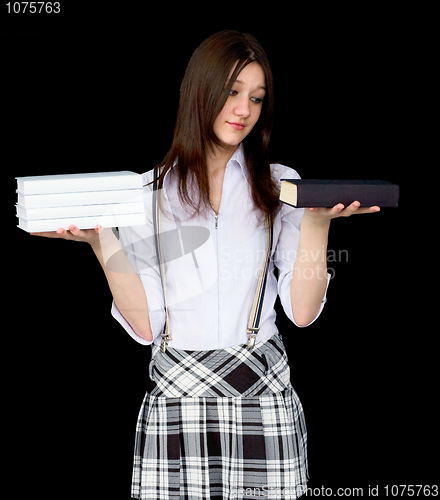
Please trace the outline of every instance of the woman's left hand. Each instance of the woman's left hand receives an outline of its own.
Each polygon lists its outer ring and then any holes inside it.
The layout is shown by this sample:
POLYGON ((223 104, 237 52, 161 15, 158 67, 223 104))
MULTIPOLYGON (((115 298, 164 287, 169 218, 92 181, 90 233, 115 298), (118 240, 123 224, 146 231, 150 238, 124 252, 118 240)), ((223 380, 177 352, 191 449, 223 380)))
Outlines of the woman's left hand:
POLYGON ((352 215, 361 214, 375 213, 380 211, 380 207, 376 206, 370 207, 362 207, 359 201, 355 201, 347 207, 340 203, 331 208, 311 208, 305 209, 304 216, 312 222, 321 225, 329 224, 331 219, 342 217, 348 217, 352 215))

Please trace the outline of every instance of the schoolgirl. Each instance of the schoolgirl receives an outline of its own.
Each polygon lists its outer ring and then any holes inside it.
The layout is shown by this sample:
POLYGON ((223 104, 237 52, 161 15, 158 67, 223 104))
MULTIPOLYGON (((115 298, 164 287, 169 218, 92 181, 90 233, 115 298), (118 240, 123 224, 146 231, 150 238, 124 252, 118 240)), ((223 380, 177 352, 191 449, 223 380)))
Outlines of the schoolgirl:
MULTIPOLYGON (((146 225, 119 229, 119 240, 110 229, 80 230, 74 226, 39 236, 89 242, 106 275, 114 300, 111 313, 138 343, 152 346, 148 388, 137 423, 132 490, 132 497, 147 500, 189 499, 200 500, 271 498, 294 499, 304 493, 308 479, 307 434, 302 405, 291 384, 289 366, 282 339, 275 323, 274 301, 279 296, 286 315, 296 326, 305 327, 317 319, 325 303, 328 280, 325 255, 331 218, 379 211, 379 207, 361 208, 356 200, 348 207, 339 204, 330 209, 296 209, 279 202, 280 179, 300 177, 292 168, 269 162, 269 147, 273 117, 273 79, 267 56, 258 41, 251 35, 225 30, 208 38, 196 49, 190 61, 181 86, 179 107, 172 146, 161 164, 143 175, 146 225)), ((285 330, 285 338, 295 334, 285 330)))

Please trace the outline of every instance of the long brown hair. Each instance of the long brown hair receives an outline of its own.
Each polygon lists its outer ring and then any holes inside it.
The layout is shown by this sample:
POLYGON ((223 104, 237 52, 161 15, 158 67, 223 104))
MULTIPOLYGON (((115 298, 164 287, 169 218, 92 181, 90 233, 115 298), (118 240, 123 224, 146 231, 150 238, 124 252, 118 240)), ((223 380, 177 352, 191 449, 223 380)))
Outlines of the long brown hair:
POLYGON ((221 143, 214 132, 213 123, 225 104, 234 83, 241 70, 252 62, 256 62, 262 67, 265 77, 266 92, 260 117, 254 128, 242 142, 246 161, 254 206, 267 216, 271 224, 280 208, 279 191, 271 176, 269 157, 269 147, 273 118, 273 77, 267 56, 261 45, 252 35, 230 30, 226 30, 215 34, 204 41, 194 52, 186 70, 180 89, 180 100, 172 145, 161 164, 164 168, 159 178, 159 188, 162 187, 164 177, 168 170, 173 167, 173 175, 177 169, 179 197, 183 205, 193 209, 193 215, 206 213, 210 206, 209 196, 210 190, 206 161, 208 148, 221 147, 221 143), (198 188, 199 195, 197 201, 189 195, 189 185, 198 188), (235 64, 233 75, 227 80, 235 64))

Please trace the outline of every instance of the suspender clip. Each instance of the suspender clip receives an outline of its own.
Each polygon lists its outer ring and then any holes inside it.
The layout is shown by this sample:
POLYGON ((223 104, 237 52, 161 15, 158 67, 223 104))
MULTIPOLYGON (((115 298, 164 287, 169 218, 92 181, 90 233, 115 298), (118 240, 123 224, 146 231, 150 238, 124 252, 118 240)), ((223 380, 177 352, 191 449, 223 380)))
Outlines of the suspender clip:
POLYGON ((254 348, 256 341, 256 337, 258 333, 259 329, 260 328, 255 328, 249 327, 247 328, 248 340, 248 349, 251 350, 254 348))
POLYGON ((166 350, 168 346, 168 341, 172 340, 172 338, 171 334, 164 334, 166 333, 162 334, 162 339, 160 348, 162 353, 166 352, 166 350))
POLYGON ((248 349, 251 350, 254 348, 256 340, 256 335, 249 335, 248 340, 248 349))

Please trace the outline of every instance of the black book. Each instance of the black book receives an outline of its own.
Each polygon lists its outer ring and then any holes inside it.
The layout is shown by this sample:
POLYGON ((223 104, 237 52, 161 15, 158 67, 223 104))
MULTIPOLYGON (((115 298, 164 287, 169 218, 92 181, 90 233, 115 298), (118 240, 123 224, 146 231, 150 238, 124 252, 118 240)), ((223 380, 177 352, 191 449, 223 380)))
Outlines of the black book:
POLYGON ((397 207, 399 198, 399 186, 385 181, 377 180, 329 180, 307 179, 281 179, 280 201, 295 207, 332 207, 341 202, 345 207, 356 201, 360 202, 361 206, 368 207, 374 206, 385 207, 397 207))

